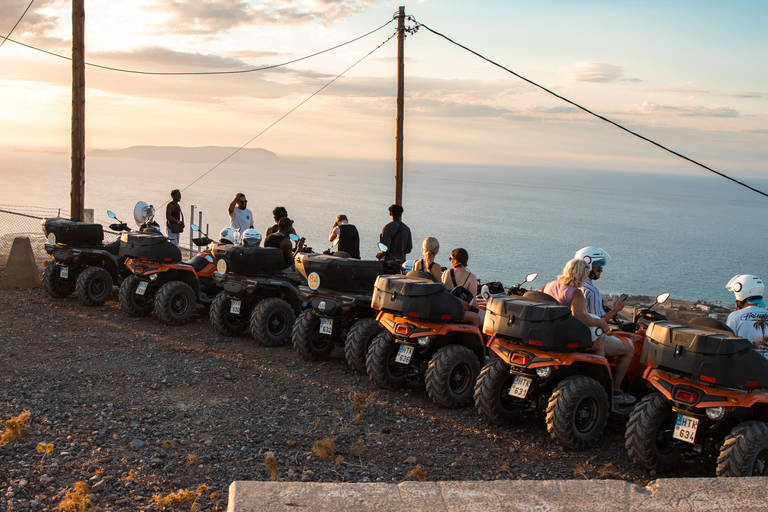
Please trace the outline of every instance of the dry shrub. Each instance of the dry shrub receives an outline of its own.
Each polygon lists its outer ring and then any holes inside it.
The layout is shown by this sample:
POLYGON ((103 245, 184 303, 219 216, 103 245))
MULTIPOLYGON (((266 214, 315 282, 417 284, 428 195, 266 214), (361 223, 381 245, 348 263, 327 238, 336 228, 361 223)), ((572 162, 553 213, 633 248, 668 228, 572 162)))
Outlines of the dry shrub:
POLYGON ((406 478, 414 478, 421 482, 426 481, 428 477, 427 473, 423 469, 420 464, 413 469, 407 473, 406 478))
POLYGON ((510 465, 504 464, 499 468, 499 472, 510 473, 511 469, 510 465))
POLYGON ((584 469, 580 466, 579 466, 574 469, 574 476, 585 480, 589 479, 584 469))
POLYGON ((124 477, 120 478, 120 481, 125 482, 131 482, 135 480, 136 476, 136 470, 134 469, 130 469, 129 474, 124 477))
POLYGON ((352 396, 352 404, 353 408, 362 410, 367 408, 374 404, 378 397, 377 393, 375 391, 369 395, 364 394, 355 392, 352 396))
POLYGON ((353 422, 353 423, 358 424, 360 424, 363 420, 363 413, 359 413, 354 417, 353 422))
POLYGON ((335 449, 335 443, 331 439, 325 439, 316 441, 314 445, 312 450, 315 455, 323 459, 327 459, 334 455, 335 449))
POLYGON ((614 470, 612 463, 608 463, 601 469, 598 475, 598 479, 620 479, 620 475, 614 470))
POLYGON ((0 437, 0 447, 18 439, 24 434, 28 427, 30 412, 27 410, 18 416, 5 421, 6 429, 0 437))
POLYGON ((341 466, 345 461, 344 457, 342 455, 338 455, 335 460, 335 465, 337 466, 341 466))
POLYGON ((58 504, 58 510, 62 512, 86 512, 90 505, 89 488, 86 482, 82 481, 75 482, 75 484, 73 489, 67 492, 64 499, 58 504))
POLYGON ((323 419, 319 418, 317 420, 316 418, 315 425, 314 423, 315 428, 319 428, 325 425, 326 423, 323 419))
POLYGON ((162 444, 162 448, 167 449, 172 449, 176 448, 175 444, 171 441, 169 440, 165 440, 162 444))
POLYGON ((152 503, 157 507, 161 507, 170 506, 194 502, 197 496, 197 494, 193 491, 185 489, 179 489, 176 493, 172 493, 164 496, 157 494, 152 496, 152 503))
POLYGON ((273 453, 270 452, 265 455, 265 465, 271 476, 271 481, 278 481, 278 468, 276 459, 273 453))
POLYGON ((199 464, 199 459, 197 455, 195 454, 188 454, 185 458, 185 465, 189 467, 189 466, 193 466, 199 464))
POLYGON ((40 442, 36 448, 36 452, 43 454, 40 462, 41 468, 46 457, 50 455, 54 451, 54 446, 52 443, 48 443, 48 444, 40 442))
POLYGON ((362 456, 365 449, 365 444, 362 439, 358 439, 358 440, 350 444, 349 448, 349 452, 354 455, 358 456, 362 456))

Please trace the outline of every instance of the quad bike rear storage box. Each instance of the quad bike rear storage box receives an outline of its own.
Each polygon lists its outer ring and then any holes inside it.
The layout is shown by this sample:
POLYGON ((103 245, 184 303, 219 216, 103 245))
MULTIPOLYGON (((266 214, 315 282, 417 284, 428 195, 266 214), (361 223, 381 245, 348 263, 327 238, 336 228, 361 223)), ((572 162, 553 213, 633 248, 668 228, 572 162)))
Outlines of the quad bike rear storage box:
POLYGON ((43 230, 51 242, 79 247, 88 247, 100 245, 103 240, 103 228, 100 224, 79 222, 74 221, 64 218, 48 218, 43 220, 43 230), (53 234, 54 240, 49 238, 53 234))
POLYGON ((700 327, 689 327, 664 321, 652 323, 648 327, 641 357, 641 362, 652 363, 656 368, 722 386, 740 388, 768 387, 768 360, 754 349, 750 341, 736 336, 728 332, 700 327))
POLYGON ((211 252, 220 272, 229 272, 251 277, 262 275, 272 275, 281 272, 285 266, 282 251, 276 248, 256 247, 245 247, 233 245, 224 244, 214 246, 211 252))
POLYGON ((377 277, 384 273, 382 261, 376 260, 362 260, 351 258, 346 258, 323 254, 303 253, 296 257, 295 266, 305 279, 314 271, 319 277, 319 286, 336 290, 354 292, 369 292, 373 290, 377 277))
POLYGON ((508 297, 496 298, 492 297, 488 300, 483 328, 483 332, 507 339, 515 343, 531 345, 538 348, 565 351, 586 350, 592 346, 592 332, 585 323, 572 315, 570 308, 554 302, 516 297, 508 297))
POLYGON ((181 261, 181 252, 179 248, 168 240, 165 236, 160 233, 154 232, 133 232, 121 234, 120 256, 124 256, 129 258, 160 263, 176 263, 181 261))
POLYGON ((464 308, 461 301, 445 289, 444 285, 427 279, 397 275, 381 275, 376 279, 371 306, 375 309, 388 311, 404 316, 424 321, 445 322, 458 322, 464 317, 464 308))

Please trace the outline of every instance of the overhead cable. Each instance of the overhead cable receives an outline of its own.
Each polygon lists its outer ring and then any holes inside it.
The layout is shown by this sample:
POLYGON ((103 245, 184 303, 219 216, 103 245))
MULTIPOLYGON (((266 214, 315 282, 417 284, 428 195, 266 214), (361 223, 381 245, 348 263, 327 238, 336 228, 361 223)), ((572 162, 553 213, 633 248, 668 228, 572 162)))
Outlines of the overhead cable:
POLYGON ((35 0, 31 0, 29 4, 18 20, 7 35, 3 39, 0 43, 0 48, 10 36, 21 21, 35 0))
MULTIPOLYGON (((291 60, 278 64, 242 70, 220 71, 186 72, 155 72, 124 69, 91 63, 86 62, 85 65, 96 68, 125 73, 133 74, 152 75, 175 76, 200 75, 214 75, 243 74, 267 70, 282 67, 326 53, 355 42, 372 34, 380 30, 395 20, 390 20, 381 26, 362 35, 345 42, 309 55, 291 60)), ((71 57, 64 56, 53 52, 22 43, 6 37, 3 41, 7 40, 28 48, 60 58, 71 61, 71 57)))
POLYGON ((536 87, 566 102, 591 115, 664 150, 683 159, 759 194, 768 197, 768 194, 699 162, 666 147, 617 123, 582 106, 538 84, 527 78, 492 60, 440 33, 421 23, 417 22, 417 27, 423 27, 434 34, 441 37, 465 50, 490 63, 506 71, 536 87))

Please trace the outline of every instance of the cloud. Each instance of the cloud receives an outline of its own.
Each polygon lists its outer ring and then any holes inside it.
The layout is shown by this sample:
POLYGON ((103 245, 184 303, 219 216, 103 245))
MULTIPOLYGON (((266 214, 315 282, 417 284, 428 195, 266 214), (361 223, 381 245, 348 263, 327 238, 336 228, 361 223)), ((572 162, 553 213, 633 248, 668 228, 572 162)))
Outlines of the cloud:
POLYGON ((706 89, 702 89, 695 87, 690 83, 686 84, 675 84, 659 88, 651 89, 645 89, 646 91, 661 92, 677 93, 682 94, 709 94, 713 91, 706 89))
MULTIPOLYGON (((37 0, 26 13, 11 34, 10 39, 21 41, 27 44, 47 47, 48 49, 71 48, 71 42, 67 39, 63 39, 53 35, 58 28, 61 21, 58 15, 48 15, 44 14, 50 8, 56 8, 61 6, 61 0, 37 0)), ((1 0, 0 5, 0 25, 3 29, 2 35, 6 36, 13 26, 17 23, 29 4, 28 0, 1 0)))
POLYGON ((745 99, 759 99, 763 97, 762 93, 752 92, 735 92, 727 94, 730 97, 745 99))
POLYGON ((711 108, 703 106, 683 106, 661 105, 654 102, 645 102, 636 106, 637 112, 642 114, 667 115, 673 115, 685 117, 715 117, 719 118, 734 117, 738 117, 739 113, 734 109, 723 106, 711 108))
POLYGON ((570 71, 571 79, 576 82, 607 83, 623 81, 634 82, 642 82, 637 78, 625 78, 622 67, 616 65, 604 63, 592 63, 587 62, 583 63, 579 63, 571 67, 570 71))

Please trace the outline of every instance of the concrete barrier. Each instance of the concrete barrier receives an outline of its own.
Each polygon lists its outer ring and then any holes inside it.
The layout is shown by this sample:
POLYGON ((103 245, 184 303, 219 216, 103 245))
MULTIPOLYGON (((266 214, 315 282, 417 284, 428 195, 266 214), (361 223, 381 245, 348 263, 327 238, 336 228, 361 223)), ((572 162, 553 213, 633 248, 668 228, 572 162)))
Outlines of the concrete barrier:
POLYGON ((40 278, 40 274, 36 264, 31 244, 29 237, 15 237, 10 252, 3 276, 0 279, 0 285, 7 287, 20 288, 30 288, 39 287, 41 283, 40 278))
POLYGON ((333 512, 384 511, 446 511, 455 512, 513 510, 536 511, 584 511, 595 512, 674 511, 678 512, 697 511, 768 511, 768 478, 725 478, 659 479, 644 487, 620 480, 549 480, 409 482, 398 484, 368 483, 323 483, 235 481, 230 485, 228 512, 273 511, 329 511, 333 512))

